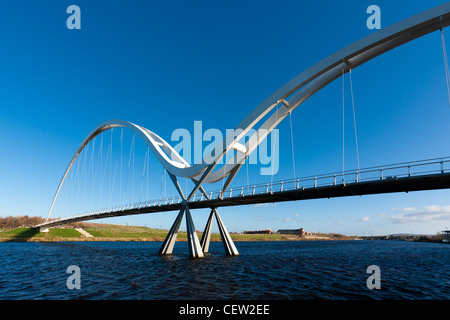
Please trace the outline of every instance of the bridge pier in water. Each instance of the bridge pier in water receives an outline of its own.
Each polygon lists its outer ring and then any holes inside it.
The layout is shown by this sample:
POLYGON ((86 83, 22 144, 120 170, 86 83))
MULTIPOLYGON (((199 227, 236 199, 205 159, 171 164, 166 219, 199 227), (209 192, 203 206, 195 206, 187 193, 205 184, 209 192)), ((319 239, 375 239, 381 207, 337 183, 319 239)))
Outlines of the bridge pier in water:
POLYGON ((230 256, 235 256, 240 255, 234 244, 225 226, 222 221, 218 212, 216 208, 213 208, 210 214, 202 236, 201 243, 202 248, 204 253, 209 251, 209 247, 211 232, 211 228, 214 215, 217 221, 221 237, 224 247, 226 254, 230 256))
POLYGON ((185 208, 185 206, 183 206, 180 211, 168 234, 167 235, 159 252, 162 255, 171 254, 173 250, 174 244, 175 244, 179 228, 184 214, 185 208))
POLYGON ((185 207, 186 214, 186 218, 187 234, 190 257, 195 258, 203 258, 204 254, 197 235, 193 221, 191 216, 190 211, 188 206, 185 207))
POLYGON ((188 207, 185 203, 181 209, 170 230, 164 241, 162 246, 159 252, 161 255, 165 255, 172 254, 173 248, 175 244, 181 222, 183 218, 184 213, 186 213, 186 221, 187 237, 190 257, 195 258, 200 258, 205 257, 197 235, 195 231, 195 227, 188 207))
POLYGON ((218 224, 226 255, 233 256, 237 256, 239 254, 231 238, 216 209, 212 209, 203 233, 201 241, 199 241, 189 208, 186 203, 181 209, 167 235, 159 252, 160 255, 165 255, 172 254, 173 250, 184 213, 186 213, 186 217, 187 239, 190 257, 193 258, 203 258, 205 253, 209 251, 209 246, 211 234, 211 229, 213 217, 215 216, 218 224))
POLYGON ((201 242, 201 246, 204 253, 208 252, 209 250, 210 239, 211 233, 211 228, 214 215, 214 210, 211 210, 210 214, 207 221, 202 237, 201 242))
MULTIPOLYGON (((215 215, 219 228, 223 244, 227 255, 239 255, 237 250, 215 207, 212 209, 200 242, 196 233, 194 224, 189 209, 189 201, 196 190, 200 190, 207 199, 210 198, 201 185, 202 182, 193 181, 196 186, 189 197, 185 197, 177 178, 173 174, 169 173, 169 175, 174 185, 184 202, 182 207, 177 217, 164 241, 159 253, 163 255, 171 254, 176 241, 178 232, 184 213, 186 213, 186 218, 187 236, 190 258, 204 258, 204 253, 209 251, 209 247, 211 232, 211 227, 213 218, 213 214, 215 215)), ((203 177, 207 175, 212 167, 212 165, 206 172, 203 177)))

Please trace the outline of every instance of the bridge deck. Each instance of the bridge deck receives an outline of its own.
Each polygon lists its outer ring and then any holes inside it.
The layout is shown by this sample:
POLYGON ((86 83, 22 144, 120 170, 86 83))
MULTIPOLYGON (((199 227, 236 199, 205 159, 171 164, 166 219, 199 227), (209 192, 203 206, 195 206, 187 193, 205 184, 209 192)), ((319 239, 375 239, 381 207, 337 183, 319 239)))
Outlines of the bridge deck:
MULTIPOLYGON (((342 184, 336 184, 324 186, 303 188, 297 188, 289 190, 270 192, 264 192, 255 194, 231 196, 221 199, 217 198, 208 200, 202 199, 195 201, 189 202, 189 209, 213 208, 244 205, 313 199, 341 197, 376 194, 444 189, 450 188, 450 173, 440 173, 417 176, 385 178, 375 180, 360 182, 354 182, 342 184)), ((37 227, 46 228, 69 223, 111 217, 151 213, 155 212, 178 211, 182 208, 182 203, 178 203, 132 206, 131 208, 112 210, 81 215, 47 222, 36 226, 37 227)))

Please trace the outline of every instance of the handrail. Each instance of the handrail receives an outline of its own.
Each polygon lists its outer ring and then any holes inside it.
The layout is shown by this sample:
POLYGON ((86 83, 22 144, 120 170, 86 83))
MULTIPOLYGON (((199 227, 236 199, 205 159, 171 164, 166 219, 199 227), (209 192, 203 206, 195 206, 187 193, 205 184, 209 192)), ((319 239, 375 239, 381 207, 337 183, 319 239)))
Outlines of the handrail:
MULTIPOLYGON (((383 166, 377 166, 360 169, 356 169, 345 172, 338 172, 277 181, 269 183, 262 183, 245 186, 233 187, 237 191, 233 193, 233 189, 221 194, 221 190, 212 191, 208 194, 210 199, 216 199, 221 195, 222 199, 227 198, 242 197, 252 195, 297 190, 303 190, 309 188, 315 188, 334 185, 343 185, 351 183, 359 183, 371 181, 397 179, 401 177, 412 177, 429 174, 436 173, 444 174, 450 172, 450 165, 445 168, 445 164, 450 163, 450 157, 437 158, 400 163, 383 166), (435 166, 439 164, 439 168, 418 171, 412 169, 427 166, 435 166), (368 177, 362 177, 361 175, 374 173, 376 174, 368 177), (392 170, 401 170, 406 168, 406 171, 394 172, 392 170), (386 176, 386 172, 393 172, 392 174, 386 176), (346 177, 353 177, 353 179, 346 179, 346 177)), ((112 207, 94 210, 89 211, 73 217, 93 216, 102 213, 108 213, 160 206, 178 204, 182 201, 180 196, 175 203, 175 195, 169 197, 149 200, 112 207)), ((202 195, 190 202, 197 202, 206 201, 202 195)))

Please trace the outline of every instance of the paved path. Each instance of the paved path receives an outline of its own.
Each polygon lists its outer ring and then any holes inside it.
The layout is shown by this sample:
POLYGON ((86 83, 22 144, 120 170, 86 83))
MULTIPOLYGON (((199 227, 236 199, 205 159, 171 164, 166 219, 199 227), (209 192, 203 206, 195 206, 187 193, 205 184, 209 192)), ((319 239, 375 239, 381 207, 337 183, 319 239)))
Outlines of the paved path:
POLYGON ((95 237, 83 229, 81 228, 77 228, 74 230, 76 230, 86 237, 89 238, 95 237))

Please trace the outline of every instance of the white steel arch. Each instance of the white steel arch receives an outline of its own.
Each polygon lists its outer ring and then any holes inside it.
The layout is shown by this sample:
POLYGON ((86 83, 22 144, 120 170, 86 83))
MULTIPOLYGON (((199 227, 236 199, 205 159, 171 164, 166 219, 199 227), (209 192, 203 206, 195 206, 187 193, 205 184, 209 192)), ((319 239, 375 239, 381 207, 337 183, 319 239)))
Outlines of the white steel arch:
POLYGON ((100 124, 90 132, 78 148, 71 160, 62 178, 54 196, 48 215, 48 219, 62 185, 75 160, 87 144, 97 135, 109 129, 116 127, 124 127, 132 130, 142 138, 150 148, 155 156, 167 171, 175 177, 193 178, 198 184, 190 196, 200 188, 202 183, 212 183, 228 177, 230 181, 245 160, 268 134, 291 112, 315 93, 328 84, 350 70, 384 53, 410 41, 448 26, 450 22, 450 2, 441 5, 411 17, 371 34, 325 58, 298 75, 276 91, 267 98, 236 126, 233 134, 218 143, 222 148, 222 153, 216 154, 212 163, 204 162, 190 165, 164 140, 156 134, 145 128, 124 120, 110 120, 100 124), (277 106, 280 106, 264 123, 260 124, 253 135, 244 146, 238 142, 277 106), (230 150, 237 150, 236 155, 220 168, 214 171, 218 163, 230 150))

